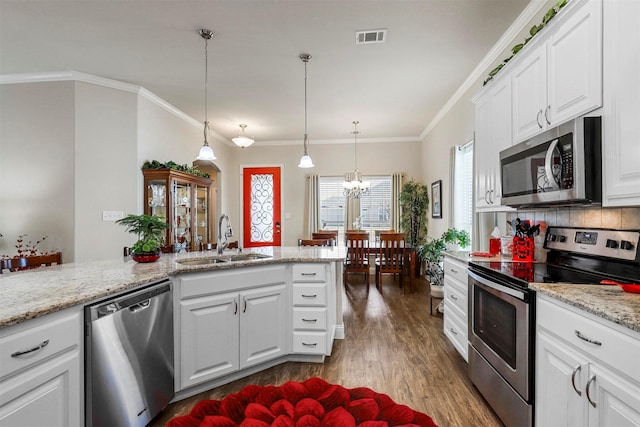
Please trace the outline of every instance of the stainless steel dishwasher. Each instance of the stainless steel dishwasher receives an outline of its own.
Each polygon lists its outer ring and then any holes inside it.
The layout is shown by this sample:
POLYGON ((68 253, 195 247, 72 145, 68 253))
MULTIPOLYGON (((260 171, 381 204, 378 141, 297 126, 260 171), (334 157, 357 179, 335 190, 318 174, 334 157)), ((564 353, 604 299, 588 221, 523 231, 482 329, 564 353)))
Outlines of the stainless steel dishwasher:
POLYGON ((170 280, 163 280, 138 290, 85 307, 85 333, 86 337, 85 354, 85 422, 87 426, 145 426, 167 405, 174 395, 174 358, 173 307, 170 280))

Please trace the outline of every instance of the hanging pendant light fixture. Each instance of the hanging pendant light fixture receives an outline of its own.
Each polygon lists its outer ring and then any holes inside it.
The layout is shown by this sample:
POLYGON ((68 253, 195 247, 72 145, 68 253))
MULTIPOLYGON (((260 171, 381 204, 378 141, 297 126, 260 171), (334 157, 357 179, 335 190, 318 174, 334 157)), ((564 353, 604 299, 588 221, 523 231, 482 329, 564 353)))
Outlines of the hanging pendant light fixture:
POLYGON ((303 168, 310 168, 314 167, 314 165, 311 158, 308 154, 308 145, 307 122, 307 64, 311 58, 311 55, 307 54, 302 54, 298 57, 304 62, 305 68, 305 78, 304 76, 305 88, 304 97, 305 101, 304 108, 305 112, 304 127, 304 139, 303 143, 304 147, 304 153, 300 160, 298 167, 303 168))
POLYGON ((204 133, 204 142, 197 158, 199 160, 215 160, 216 157, 212 149, 209 145, 208 140, 210 135, 210 131, 208 119, 207 87, 208 83, 208 42, 213 36, 212 31, 207 29, 200 29, 198 32, 205 41, 205 84, 204 88, 205 110, 204 133))
POLYGON ((354 126, 354 130, 352 133, 354 136, 354 149, 355 167, 354 171, 345 174, 345 180, 343 183, 343 192, 344 196, 356 199, 358 199, 369 194, 371 182, 369 181, 363 181, 362 176, 357 167, 357 136, 359 133, 357 129, 358 121, 353 121, 354 126))
POLYGON ((238 136, 238 137, 232 139, 233 142, 238 146, 242 148, 244 148, 248 147, 254 143, 254 139, 246 136, 245 130, 247 126, 246 124, 241 124, 239 125, 241 129, 241 130, 238 136))

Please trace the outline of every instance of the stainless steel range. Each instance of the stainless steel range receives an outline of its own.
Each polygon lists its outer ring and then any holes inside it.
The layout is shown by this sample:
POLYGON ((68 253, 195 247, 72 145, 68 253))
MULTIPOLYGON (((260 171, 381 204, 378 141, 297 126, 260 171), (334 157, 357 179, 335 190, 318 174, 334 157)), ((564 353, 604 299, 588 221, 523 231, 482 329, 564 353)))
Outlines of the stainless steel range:
POLYGON ((530 426, 534 425, 535 292, 528 288, 528 284, 535 282, 581 284, 599 284, 604 280, 622 283, 640 283, 640 230, 591 229, 568 227, 548 227, 544 247, 549 250, 546 263, 498 262, 483 261, 469 263, 469 377, 506 426, 530 426))

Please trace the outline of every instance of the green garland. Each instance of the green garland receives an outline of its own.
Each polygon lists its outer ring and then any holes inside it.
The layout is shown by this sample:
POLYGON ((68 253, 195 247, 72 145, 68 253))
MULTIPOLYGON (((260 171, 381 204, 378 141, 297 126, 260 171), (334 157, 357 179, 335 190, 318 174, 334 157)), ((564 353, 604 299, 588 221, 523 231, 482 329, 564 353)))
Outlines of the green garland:
POLYGON ((527 37, 524 42, 516 45, 512 49, 512 54, 501 63, 488 74, 489 77, 483 82, 483 86, 487 84, 523 47, 541 30, 553 19, 560 10, 566 6, 568 0, 560 0, 557 4, 547 11, 540 25, 534 25, 529 32, 531 37, 527 37))
POLYGON ((142 169, 171 169, 179 171, 184 172, 197 176, 206 178, 210 178, 209 174, 200 171, 195 167, 191 167, 186 164, 180 165, 172 161, 168 161, 167 163, 162 163, 156 160, 147 161, 143 164, 142 169))

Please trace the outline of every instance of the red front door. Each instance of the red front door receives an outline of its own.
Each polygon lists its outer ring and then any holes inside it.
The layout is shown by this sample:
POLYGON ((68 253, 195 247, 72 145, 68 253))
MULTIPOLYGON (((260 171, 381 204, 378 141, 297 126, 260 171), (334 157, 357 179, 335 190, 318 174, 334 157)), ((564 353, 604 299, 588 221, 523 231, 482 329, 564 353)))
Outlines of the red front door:
POLYGON ((280 175, 280 167, 248 167, 243 169, 243 247, 280 246, 281 242, 280 175))

